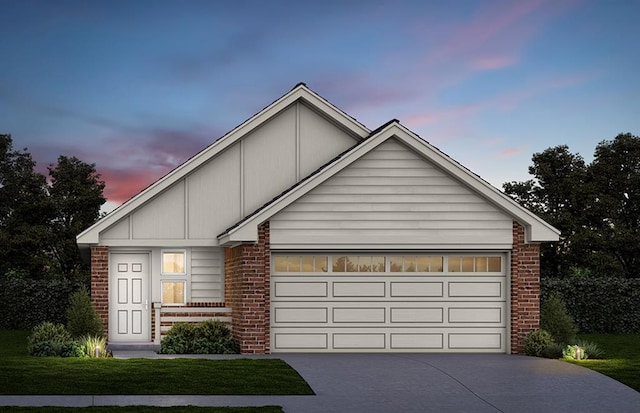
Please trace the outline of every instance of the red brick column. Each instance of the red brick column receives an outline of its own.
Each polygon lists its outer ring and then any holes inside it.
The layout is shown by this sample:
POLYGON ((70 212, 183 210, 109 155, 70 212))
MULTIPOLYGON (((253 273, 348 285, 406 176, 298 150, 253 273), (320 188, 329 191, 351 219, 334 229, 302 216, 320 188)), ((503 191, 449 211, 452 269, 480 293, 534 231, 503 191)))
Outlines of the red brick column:
POLYGON ((91 248, 91 302, 95 305, 97 312, 103 323, 105 336, 108 337, 108 276, 109 270, 108 266, 109 258, 109 248, 106 246, 95 246, 91 248))
POLYGON ((522 354, 524 349, 524 337, 530 332, 539 329, 540 321, 540 261, 539 244, 525 244, 525 234, 523 226, 513 221, 513 246, 511 255, 511 354, 522 354))
POLYGON ((255 353, 262 354, 270 352, 270 266, 269 222, 259 226, 259 241, 255 244, 244 244, 230 248, 225 248, 225 304, 232 308, 232 327, 233 335, 240 345, 241 352, 245 354, 255 353))

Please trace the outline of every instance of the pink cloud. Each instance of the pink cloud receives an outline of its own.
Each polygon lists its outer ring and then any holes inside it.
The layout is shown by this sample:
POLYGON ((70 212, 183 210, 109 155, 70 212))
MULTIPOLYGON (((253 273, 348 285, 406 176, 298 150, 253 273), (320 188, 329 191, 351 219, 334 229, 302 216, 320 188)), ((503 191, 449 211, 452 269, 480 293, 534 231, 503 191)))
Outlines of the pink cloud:
POLYGON ((474 59, 471 63, 471 68, 475 70, 497 70, 505 68, 513 65, 517 62, 516 58, 504 56, 494 56, 490 57, 486 57, 474 59))
POLYGON ((413 113, 403 117, 403 121, 409 128, 414 128, 438 122, 453 121, 459 119, 463 119, 471 115, 481 109, 483 105, 475 104, 470 104, 464 105, 455 106, 442 110, 430 112, 413 113))
POLYGON ((520 154, 524 152, 528 149, 527 148, 521 147, 509 147, 504 149, 498 153, 498 157, 503 158, 505 158, 515 156, 520 154))
POLYGON ((160 171, 153 171, 146 169, 115 169, 108 167, 97 168, 102 178, 106 183, 104 194, 109 201, 118 205, 126 201, 138 193, 165 174, 160 171))

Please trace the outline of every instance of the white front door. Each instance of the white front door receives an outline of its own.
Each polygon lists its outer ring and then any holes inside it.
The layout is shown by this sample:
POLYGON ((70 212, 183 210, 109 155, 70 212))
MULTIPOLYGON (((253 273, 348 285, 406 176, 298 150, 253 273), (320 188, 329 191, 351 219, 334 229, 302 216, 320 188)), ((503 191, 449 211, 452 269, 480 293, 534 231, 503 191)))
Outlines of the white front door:
POLYGON ((109 296, 109 340, 116 342, 150 342, 150 314, 149 291, 149 254, 143 253, 111 253, 109 296))

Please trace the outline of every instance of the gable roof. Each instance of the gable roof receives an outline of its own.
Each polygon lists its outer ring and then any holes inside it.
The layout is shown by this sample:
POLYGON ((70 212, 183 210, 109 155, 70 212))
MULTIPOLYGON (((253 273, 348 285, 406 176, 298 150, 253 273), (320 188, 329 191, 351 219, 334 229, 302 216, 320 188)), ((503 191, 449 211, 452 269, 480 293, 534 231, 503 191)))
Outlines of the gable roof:
POLYGON ((374 130, 370 135, 317 170, 218 236, 221 245, 258 241, 258 226, 363 156, 389 139, 395 138, 426 158, 438 167, 523 225, 524 224, 527 242, 558 241, 560 231, 517 203, 506 195, 453 159, 406 128, 395 119, 374 130))
POLYGON ((232 130, 200 152, 149 186, 77 236, 77 243, 81 246, 94 245, 99 243, 99 234, 141 206, 232 145, 246 135, 255 130, 279 113, 297 101, 304 102, 321 113, 332 122, 349 132, 358 139, 362 139, 370 135, 370 130, 353 118, 311 90, 303 83, 299 83, 290 91, 232 130))

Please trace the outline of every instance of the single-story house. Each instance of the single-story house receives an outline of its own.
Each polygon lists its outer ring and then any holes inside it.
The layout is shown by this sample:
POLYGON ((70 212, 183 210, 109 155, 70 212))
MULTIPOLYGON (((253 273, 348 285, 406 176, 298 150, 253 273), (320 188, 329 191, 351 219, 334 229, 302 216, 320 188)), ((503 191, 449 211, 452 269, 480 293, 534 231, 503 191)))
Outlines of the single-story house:
POLYGON ((77 237, 78 245, 91 252, 91 296, 106 326, 109 344, 159 344, 162 335, 177 321, 200 321, 213 318, 227 322, 244 353, 309 352, 477 352, 522 353, 524 335, 539 327, 539 243, 558 240, 560 232, 393 119, 372 131, 301 83, 274 102, 112 212, 77 237))

